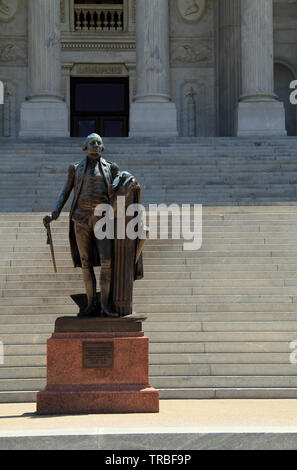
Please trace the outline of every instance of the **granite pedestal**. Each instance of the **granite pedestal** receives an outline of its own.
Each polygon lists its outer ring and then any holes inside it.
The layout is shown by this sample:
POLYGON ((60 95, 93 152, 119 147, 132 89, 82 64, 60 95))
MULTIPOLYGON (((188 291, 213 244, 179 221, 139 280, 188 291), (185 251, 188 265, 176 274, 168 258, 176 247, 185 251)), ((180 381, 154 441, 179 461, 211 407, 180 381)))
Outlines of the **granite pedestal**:
POLYGON ((119 319, 91 318, 75 318, 63 317, 56 320, 55 331, 52 336, 47 342, 47 384, 45 389, 37 394, 37 415, 61 414, 92 413, 154 413, 159 411, 159 392, 150 386, 148 372, 148 352, 149 342, 142 331, 142 322, 146 318, 132 316, 119 319))

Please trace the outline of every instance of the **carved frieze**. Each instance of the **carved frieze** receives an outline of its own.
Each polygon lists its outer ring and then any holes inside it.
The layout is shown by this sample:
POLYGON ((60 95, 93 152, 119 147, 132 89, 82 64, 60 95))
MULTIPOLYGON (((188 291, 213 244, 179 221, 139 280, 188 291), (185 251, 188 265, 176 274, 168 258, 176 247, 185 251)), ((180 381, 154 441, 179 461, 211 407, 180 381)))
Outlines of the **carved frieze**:
POLYGON ((103 75, 110 76, 128 76, 128 71, 124 64, 75 64, 71 71, 71 76, 86 76, 90 77, 105 76, 103 75))
POLYGON ((209 40, 205 39, 198 39, 196 40, 173 40, 171 44, 171 65, 175 67, 191 67, 199 65, 199 67, 204 66, 211 66, 214 60, 213 47, 213 43, 209 40))
POLYGON ((19 0, 0 0, 0 22, 8 22, 13 20, 16 14, 19 4, 19 0))
POLYGON ((21 38, 10 38, 3 41, 0 37, 0 63, 5 63, 5 65, 15 66, 22 65, 27 65, 27 52, 25 40, 21 38))
POLYGON ((206 0, 176 0, 176 6, 179 13, 181 17, 185 22, 194 23, 198 22, 200 20, 204 13, 206 8, 206 0))

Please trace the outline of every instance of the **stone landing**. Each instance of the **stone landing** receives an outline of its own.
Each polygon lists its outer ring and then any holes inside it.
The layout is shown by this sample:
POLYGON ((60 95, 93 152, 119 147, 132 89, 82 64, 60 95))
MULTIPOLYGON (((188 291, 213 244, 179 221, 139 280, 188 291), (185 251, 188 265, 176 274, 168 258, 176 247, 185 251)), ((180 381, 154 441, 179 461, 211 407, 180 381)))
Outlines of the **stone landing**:
POLYGON ((55 331, 52 336, 47 342, 47 384, 45 389, 37 394, 37 414, 41 415, 58 414, 96 413, 154 413, 159 411, 159 392, 150 386, 149 379, 148 357, 149 353, 149 341, 142 331, 142 322, 146 317, 130 317, 118 319, 92 318, 88 319, 68 318, 58 318, 55 325, 55 331))

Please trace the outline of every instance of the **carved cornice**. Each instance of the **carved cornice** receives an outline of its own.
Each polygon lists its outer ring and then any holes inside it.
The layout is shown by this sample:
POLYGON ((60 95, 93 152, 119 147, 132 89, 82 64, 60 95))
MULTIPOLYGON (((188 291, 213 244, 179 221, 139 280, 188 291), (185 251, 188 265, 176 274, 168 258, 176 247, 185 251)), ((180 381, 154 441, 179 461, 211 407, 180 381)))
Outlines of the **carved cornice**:
POLYGON ((136 39, 129 39, 121 37, 115 38, 109 38, 97 37, 99 36, 87 38, 85 36, 82 38, 63 38, 61 44, 63 50, 101 50, 136 50, 136 39))
POLYGON ((115 49, 126 50, 135 50, 136 46, 132 44, 125 44, 121 43, 117 44, 113 43, 106 43, 104 44, 100 43, 96 44, 92 43, 85 43, 81 44, 75 43, 65 43, 63 44, 62 45, 62 49, 68 49, 66 50, 76 49, 74 50, 81 49, 89 49, 94 50, 98 49, 105 50, 115 49))

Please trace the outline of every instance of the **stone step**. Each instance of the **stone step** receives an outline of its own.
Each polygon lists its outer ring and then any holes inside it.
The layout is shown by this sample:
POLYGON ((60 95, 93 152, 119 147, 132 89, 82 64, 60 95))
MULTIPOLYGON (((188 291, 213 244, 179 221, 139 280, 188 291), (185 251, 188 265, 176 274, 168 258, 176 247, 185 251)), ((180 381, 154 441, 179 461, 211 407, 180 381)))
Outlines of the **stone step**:
MULTIPOLYGON (((289 382, 288 378, 292 376, 294 386, 296 386, 296 375, 297 365, 287 364, 218 364, 213 363, 210 365, 204 364, 158 365, 150 365, 150 373, 151 381, 154 381, 154 377, 164 377, 164 381, 166 385, 167 378, 181 377, 186 381, 185 377, 189 378, 196 377, 198 382, 200 376, 205 376, 205 381, 207 378, 227 376, 230 381, 229 387, 231 386, 233 377, 249 377, 250 383, 255 385, 259 376, 263 377, 268 376, 275 376, 276 382, 280 385, 279 379, 281 380, 284 376, 286 377, 285 381, 289 387, 289 382), (256 378, 255 382, 252 381, 256 378)), ((3 378, 9 378, 9 376, 5 377, 5 370, 3 373, 3 378)), ((35 374, 33 370, 31 374, 35 374)), ((20 370, 20 374, 22 374, 21 369, 20 370)))
MULTIPOLYGON (((296 386, 296 365, 272 364, 214 364, 210 365, 206 364, 194 364, 170 365, 150 365, 150 372, 151 382, 154 382, 155 378, 163 377, 166 385, 168 379, 174 383, 180 377, 183 382, 193 379, 198 384, 200 376, 205 380, 219 378, 221 382, 225 383, 222 376, 226 376, 232 382, 234 376, 238 381, 242 380, 243 385, 245 383, 244 378, 249 377, 249 385, 255 381, 254 384, 258 382, 257 378, 261 378, 265 383, 265 377, 275 376, 278 387, 282 383, 278 380, 284 379, 284 385, 291 386, 296 386), (290 376, 293 378, 291 385, 289 380, 290 376)), ((46 367, 42 366, 4 367, 0 367, 0 381, 12 379, 42 379, 46 378, 46 367)), ((173 385, 178 387, 180 385, 173 385)))
POLYGON ((17 391, 0 391, 0 403, 36 403, 36 399, 37 391, 23 391, 25 392, 17 391))
MULTIPOLYGON (((252 288, 257 289, 264 288, 268 289, 283 288, 291 288, 297 285, 297 278, 295 279, 246 279, 244 281, 239 277, 236 279, 231 278, 229 279, 174 279, 174 285, 176 289, 200 289, 225 288, 233 289, 237 288, 246 290, 252 288)), ((32 280, 32 276, 27 275, 26 280, 20 281, 6 280, 2 280, 0 275, 0 288, 4 290, 9 289, 25 290, 40 289, 81 289, 84 285, 82 279, 64 280, 54 280, 49 276, 41 281, 32 280)), ((161 290, 173 288, 172 279, 160 280, 147 280, 137 281, 135 285, 135 292, 144 293, 148 289, 156 289, 161 290)))
MULTIPOLYGON (((144 303, 151 302, 154 298, 154 303, 158 302, 162 303, 179 299, 185 302, 209 302, 211 297, 214 302, 229 300, 229 302, 255 302, 262 301, 269 302, 269 295, 272 301, 282 297, 281 301, 292 303, 297 302, 297 291, 296 286, 282 287, 199 287, 189 287, 155 288, 143 288, 135 286, 134 295, 135 302, 142 299, 144 303)), ((74 288, 70 286, 67 288, 53 288, 49 287, 43 289, 37 286, 33 289, 25 288, 18 289, 7 287, 0 289, 0 294, 3 300, 20 298, 37 297, 49 298, 54 296, 59 297, 69 296, 74 293, 81 293, 83 286, 74 288)))
MULTIPOLYGON (((240 335, 240 341, 245 342, 251 341, 260 342, 288 342, 295 341, 297 338, 295 332, 283 331, 274 331, 270 332, 254 331, 247 332, 243 331, 219 332, 205 332, 197 331, 187 332, 181 331, 177 336, 176 332, 170 332, 147 332, 147 335, 152 343, 157 342, 177 343, 210 342, 237 342, 240 335)), ((26 344, 44 344, 54 329, 50 328, 48 333, 10 333, 1 334, 1 340, 5 346, 13 344, 17 345, 26 344)))
POLYGON ((245 313, 248 315, 252 312, 279 312, 280 315, 284 312, 297 312, 297 306, 295 303, 275 302, 268 303, 264 302, 254 303, 249 303, 245 302, 239 303, 228 303, 223 301, 221 302, 215 303, 210 299, 209 302, 204 304, 200 303, 178 303, 176 300, 176 304, 171 303, 157 304, 143 304, 135 303, 134 308, 137 313, 146 314, 161 312, 164 313, 185 313, 198 312, 202 313, 209 312, 238 312, 245 313))
POLYGON ((188 354, 199 353, 208 354, 206 353, 216 354, 253 353, 267 354, 276 353, 282 353, 287 354, 287 358, 292 351, 290 348, 290 341, 265 341, 258 340, 251 342, 240 341, 238 337, 233 341, 225 341, 220 343, 216 342, 197 342, 193 341, 187 342, 154 342, 150 344, 150 354, 188 354))
MULTIPOLYGON (((230 322, 224 321, 218 322, 180 321, 160 322, 162 321, 155 322, 151 320, 144 324, 143 330, 147 335, 152 336, 155 332, 159 333, 168 332, 166 333, 178 332, 179 334, 187 332, 192 333, 200 332, 207 333, 245 333, 255 333, 262 332, 275 333, 288 332, 293 334, 297 337, 297 325, 295 321, 268 321, 264 322, 258 321, 251 322, 245 321, 238 322, 234 321, 230 322)), ((4 323, 0 323, 0 335, 15 334, 42 334, 47 333, 49 336, 52 332, 55 319, 54 317, 51 323, 47 317, 47 323, 29 323, 11 324, 10 322, 4 323)))
MULTIPOLYGON (((194 322, 211 322, 215 328, 215 322, 227 324, 226 328, 230 328, 229 322, 233 323, 238 322, 255 324, 255 328, 259 328, 258 322, 297 322, 297 312, 268 312, 249 312, 248 322, 246 312, 192 312, 184 313, 172 312, 166 313, 158 312, 156 313, 151 313, 147 319, 146 324, 158 323, 158 324, 171 322, 176 323, 181 322, 185 323, 194 322)), ((33 307, 25 309, 24 307, 17 313, 11 313, 9 307, 0 311, 0 325, 10 325, 53 324, 57 317, 64 315, 53 306, 51 309, 40 307, 34 311, 33 307)), ((77 313, 74 309, 69 315, 77 313)))
POLYGON ((160 390, 160 399, 177 399, 181 398, 186 399, 260 399, 293 399, 297 398, 297 388, 275 387, 270 388, 260 387, 256 388, 248 387, 242 388, 238 387, 234 388, 230 387, 216 388, 212 387, 206 388, 198 388, 195 387, 191 388, 164 388, 160 390))
MULTIPOLYGON (((0 379, 0 388, 1 392, 11 392, 15 391, 19 392, 30 391, 30 392, 35 391, 39 391, 45 388, 46 382, 45 378, 24 378, 20 379, 0 379)), ((1 397, 0 400, 1 402, 1 397)))
POLYGON ((244 387, 251 388, 263 387, 267 388, 280 387, 290 388, 291 387, 296 388, 297 380, 297 376, 284 376, 280 377, 276 376, 212 376, 214 377, 206 376, 187 376, 169 377, 155 376, 151 378, 150 382, 153 387, 160 388, 158 387, 167 388, 187 388, 191 387, 198 388, 222 388, 233 388, 244 387))
MULTIPOLYGON (((179 365, 182 367, 186 365, 203 364, 209 364, 211 368, 215 364, 215 371, 222 365, 230 364, 239 367, 246 365, 252 366, 259 374, 258 366, 261 364, 266 366, 271 364, 280 366, 281 367, 286 366, 287 370, 294 369, 288 361, 288 353, 258 352, 260 353, 240 353, 236 352, 230 353, 225 353, 220 352, 216 353, 194 353, 190 354, 184 353, 170 353, 150 353, 150 365, 166 366, 166 370, 164 374, 166 375, 169 369, 167 369, 168 365, 179 365)), ((31 365, 31 355, 28 360, 24 359, 24 364, 31 365)), ((9 363, 5 360, 5 364, 9 365, 9 363)), ((14 364, 15 360, 10 363, 14 364)), ((22 360, 21 356, 18 360, 22 360)), ((217 375, 215 372, 213 375, 217 375)), ((283 371, 281 373, 282 376, 283 371)))
MULTIPOLYGON (((201 364, 213 366, 217 369, 220 365, 231 364, 239 367, 243 364, 256 368, 259 373, 258 365, 278 365, 281 367, 286 366, 288 371, 293 368, 291 364, 288 364, 288 353, 235 353, 191 353, 193 354, 182 353, 178 354, 174 353, 151 353, 149 357, 150 366, 171 366, 181 365, 181 366, 201 364)), ((46 367, 45 347, 42 355, 35 354, 29 355, 9 355, 5 352, 5 361, 1 368, 26 367, 46 367)), ((168 375, 169 368, 164 375, 168 375)), ((152 372, 160 369, 151 369, 152 372)), ((217 375, 215 372, 211 375, 217 375)))
MULTIPOLYGON (((145 280, 140 281, 136 281, 136 285, 150 286, 150 284, 159 285, 170 283, 171 286, 172 281, 189 282, 194 281, 196 286, 200 285, 203 286, 227 285, 240 283, 241 286, 243 280, 247 281, 243 285, 251 286, 256 285, 260 286, 266 284, 271 286, 276 285, 295 285, 296 278, 296 274, 293 269, 281 273, 277 271, 257 271, 253 272, 249 271, 237 271, 235 275, 232 271, 224 272, 225 271, 202 272, 177 272, 159 272, 153 271, 149 272, 145 271, 145 280)), ((55 283, 61 281, 69 283, 78 283, 82 281, 81 274, 78 268, 72 272, 55 273, 51 272, 37 274, 28 272, 27 274, 9 273, 4 273, 0 274, 0 282, 4 284, 8 283, 11 285, 13 284, 37 282, 42 285, 43 282, 55 283)), ((16 270, 10 269, 14 272, 16 270)))

